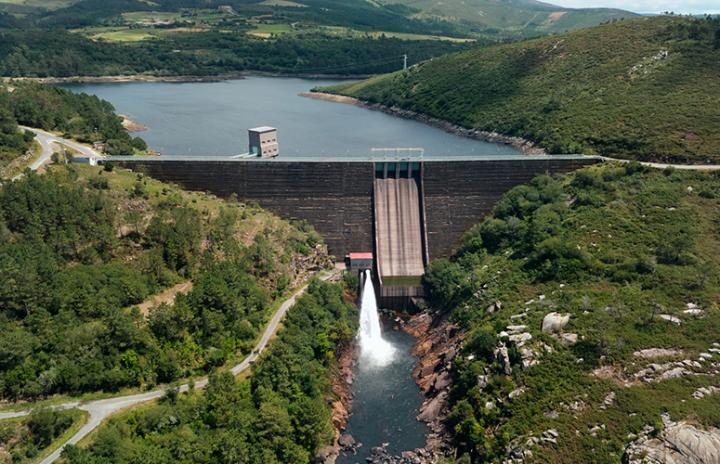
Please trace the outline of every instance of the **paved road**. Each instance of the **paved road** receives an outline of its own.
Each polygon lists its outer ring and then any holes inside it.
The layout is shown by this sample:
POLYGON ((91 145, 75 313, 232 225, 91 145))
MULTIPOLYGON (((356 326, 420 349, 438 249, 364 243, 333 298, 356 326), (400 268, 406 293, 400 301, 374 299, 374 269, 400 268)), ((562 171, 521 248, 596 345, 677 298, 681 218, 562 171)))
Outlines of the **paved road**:
MULTIPOLYGON (((30 131, 34 133, 36 139, 40 145, 42 150, 40 156, 29 166, 31 170, 35 171, 48 162, 56 151, 56 147, 64 145, 78 152, 83 156, 88 157, 104 157, 99 152, 88 146, 53 134, 43 130, 28 127, 24 126, 20 126, 21 129, 30 131)), ((23 176, 19 174, 12 179, 15 180, 23 176)))
MULTIPOLYGON (((88 412, 89 416, 88 422, 74 435, 70 439, 41 462, 41 464, 49 464, 58 459, 65 447, 69 444, 76 444, 94 430, 109 416, 123 409, 162 397, 165 393, 165 389, 158 389, 149 392, 100 400, 85 402, 70 402, 57 406, 57 408, 64 409, 76 408, 88 412)), ((288 310, 292 308, 300 296, 306 292, 309 286, 305 285, 286 300, 274 314, 251 354, 240 363, 230 369, 233 375, 237 375, 250 368, 252 364, 264 350, 275 333, 288 310)), ((0 420, 28 415, 31 410, 12 412, 0 412, 0 420)), ((207 385, 209 379, 205 377, 194 382, 194 388, 201 389, 207 385)), ((338 271, 333 271, 318 276, 322 280, 327 280, 336 275, 338 271)), ((179 386, 179 392, 185 392, 190 388, 188 383, 179 386)))
MULTIPOLYGON (((704 171, 711 171, 720 170, 720 165, 705 165, 683 164, 671 164, 641 161, 640 164, 651 168, 662 169, 671 168, 681 170, 704 171)), ((612 161, 624 163, 628 163, 633 160, 620 159, 601 156, 596 157, 605 161, 612 161)))

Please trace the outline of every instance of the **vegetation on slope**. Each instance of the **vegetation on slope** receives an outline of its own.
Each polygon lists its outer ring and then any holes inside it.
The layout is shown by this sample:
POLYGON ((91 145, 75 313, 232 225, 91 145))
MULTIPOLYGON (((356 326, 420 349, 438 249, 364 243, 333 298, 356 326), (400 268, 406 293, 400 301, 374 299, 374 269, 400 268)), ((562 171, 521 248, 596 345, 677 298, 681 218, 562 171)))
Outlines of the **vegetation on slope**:
POLYGON ((615 23, 556 36, 474 50, 437 58, 400 72, 326 90, 389 106, 396 106, 469 127, 521 137, 535 141, 550 152, 598 154, 645 160, 667 160, 689 162, 720 161, 720 79, 720 19, 699 19, 656 17, 615 23))
POLYGON ((466 462, 499 462, 526 449, 533 453, 533 462, 574 463, 580 462, 619 463, 626 444, 648 424, 659 433, 661 413, 668 412, 673 420, 693 419, 696 423, 715 426, 720 420, 720 395, 694 395, 698 389, 719 383, 715 351, 720 325, 720 174, 650 170, 633 163, 623 167, 611 165, 588 168, 559 178, 540 176, 527 185, 514 188, 499 201, 492 215, 466 235, 461 251, 452 259, 432 262, 425 282, 434 306, 448 311, 467 333, 464 348, 455 361, 454 385, 451 392, 452 413, 447 422, 466 462), (541 332, 543 320, 551 312, 570 315, 562 334, 541 332), (635 352, 655 348, 674 350, 652 355, 635 352), (496 349, 508 347, 508 364, 496 349), (534 435, 537 445, 527 440, 534 435))
POLYGON ((65 90, 30 82, 16 81, 0 85, 0 168, 7 165, 30 148, 34 135, 20 130, 18 124, 60 133, 66 137, 89 143, 97 141, 107 141, 110 153, 129 156, 136 150, 146 150, 145 142, 139 138, 132 138, 122 125, 121 118, 117 116, 111 104, 94 96, 73 93, 65 90))
POLYGON ((76 409, 67 410, 39 409, 33 411, 29 416, 7 420, 0 422, 0 463, 7 464, 24 464, 36 461, 52 449, 57 440, 81 425, 84 419, 84 413, 76 409))
POLYGON ((299 0, 295 2, 271 2, 260 0, 161 0, 154 2, 135 0, 83 0, 75 2, 56 2, 49 8, 40 8, 36 5, 5 5, 7 13, 0 16, 0 76, 54 77, 132 74, 175 75, 217 75, 250 70, 281 73, 350 75, 384 73, 400 69, 403 55, 408 54, 410 64, 469 47, 455 42, 460 37, 483 44, 512 37, 543 34, 584 25, 593 25, 623 15, 615 11, 571 10, 534 5, 499 4, 470 6, 458 1, 447 2, 447 15, 426 12, 428 5, 374 2, 367 0, 299 0), (478 9, 487 10, 484 25, 473 22, 478 9), (474 15, 465 15, 468 6, 474 15))
POLYGON ((0 33, 0 75, 12 77, 55 77, 123 75, 143 74, 166 76, 211 76, 252 70, 257 71, 297 74, 326 74, 349 75, 389 72, 402 67, 402 55, 407 53, 411 64, 443 54, 468 48, 466 44, 448 41, 428 40, 404 40, 392 37, 344 36, 314 32, 303 34, 263 38, 248 35, 243 31, 228 31, 210 30, 199 32, 184 31, 165 36, 162 40, 111 43, 94 41, 81 35, 61 30, 12 30, 0 33))
POLYGON ((319 236, 305 225, 295 227, 255 208, 189 193, 124 170, 107 171, 97 168, 74 165, 56 168, 44 176, 31 174, 18 181, 5 184, 0 191, 0 327, 0 399, 36 398, 59 393, 78 393, 153 385, 208 371, 249 350, 271 312, 274 300, 297 283, 309 266, 323 265, 318 247, 319 236), (156 292, 191 278, 195 284, 189 294, 178 296, 174 305, 162 305, 146 315, 134 307, 156 292))
POLYGON ((311 462, 319 447, 330 442, 334 434, 327 397, 333 397, 330 388, 338 349, 353 338, 357 319, 351 305, 344 301, 339 285, 313 281, 308 291, 288 314, 281 330, 270 348, 253 367, 253 374, 250 380, 236 380, 228 373, 212 375, 206 391, 178 395, 172 391, 157 405, 127 413, 111 420, 101 429, 88 449, 70 447, 64 455, 70 464, 118 463, 251 463, 262 464, 285 463, 301 464, 311 462))
POLYGON ((498 38, 518 38, 542 35, 595 26, 605 22, 622 18, 631 18, 638 15, 623 10, 600 8, 565 8, 532 0, 513 0, 500 2, 492 0, 451 0, 440 2, 433 0, 385 0, 384 3, 405 5, 411 9, 413 18, 429 20, 443 21, 453 24, 470 34, 498 38))

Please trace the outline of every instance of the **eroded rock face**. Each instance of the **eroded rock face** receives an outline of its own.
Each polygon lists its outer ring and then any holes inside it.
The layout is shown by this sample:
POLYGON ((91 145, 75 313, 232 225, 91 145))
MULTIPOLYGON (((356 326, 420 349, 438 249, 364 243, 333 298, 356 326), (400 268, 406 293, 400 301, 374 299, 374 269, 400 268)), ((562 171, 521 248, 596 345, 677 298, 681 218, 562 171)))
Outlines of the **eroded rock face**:
POLYGON ((647 430, 636 440, 627 446, 623 460, 626 464, 715 464, 720 463, 720 429, 715 428, 703 429, 684 421, 678 422, 672 422, 668 416, 664 414, 663 421, 666 428, 656 437, 650 437, 647 430))
POLYGON ((542 333, 557 333, 561 332, 563 328, 567 325, 570 319, 570 314, 562 314, 555 312, 551 312, 544 317, 542 324, 542 333))

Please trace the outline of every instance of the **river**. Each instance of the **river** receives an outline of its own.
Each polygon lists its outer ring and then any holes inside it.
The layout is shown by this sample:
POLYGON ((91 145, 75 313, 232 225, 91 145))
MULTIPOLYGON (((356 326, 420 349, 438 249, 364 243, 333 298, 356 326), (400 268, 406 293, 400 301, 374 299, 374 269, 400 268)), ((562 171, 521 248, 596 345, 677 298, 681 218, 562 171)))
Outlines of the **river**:
POLYGON ((520 155, 519 150, 507 145, 488 143, 461 137, 422 123, 351 105, 311 99, 297 95, 316 86, 332 85, 343 81, 290 78, 252 77, 244 79, 214 82, 171 83, 155 82, 139 82, 100 84, 65 84, 60 86, 74 91, 96 95, 113 103, 117 111, 146 126, 148 130, 138 134, 146 140, 151 148, 165 155, 233 155, 247 152, 247 128, 266 125, 278 127, 281 157, 304 156, 327 157, 367 157, 372 155, 372 148, 400 147, 423 148, 427 157, 495 155, 520 155))
POLYGON ((426 425, 416 420, 423 398, 411 374, 417 359, 411 354, 415 341, 413 337, 401 331, 385 330, 384 339, 391 343, 396 352, 392 362, 383 366, 368 365, 360 360, 354 369, 354 378, 352 389, 354 395, 349 422, 346 430, 360 446, 355 453, 343 452, 337 460, 337 464, 366 464, 366 458, 372 454, 372 448, 388 443, 387 450, 391 455, 399 455, 404 451, 409 451, 425 446, 426 425))

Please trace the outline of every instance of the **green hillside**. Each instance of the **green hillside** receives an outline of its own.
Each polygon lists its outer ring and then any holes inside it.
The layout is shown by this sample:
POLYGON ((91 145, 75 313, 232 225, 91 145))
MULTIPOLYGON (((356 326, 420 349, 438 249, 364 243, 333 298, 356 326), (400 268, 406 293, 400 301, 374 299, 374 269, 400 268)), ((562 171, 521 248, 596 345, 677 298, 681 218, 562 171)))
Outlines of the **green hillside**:
POLYGON ((33 173, 0 188, 0 328, 0 401, 44 398, 58 394, 81 394, 152 386, 207 372, 247 354, 281 299, 310 274, 309 267, 323 266, 326 259, 316 232, 305 224, 290 224, 262 210, 232 201, 224 201, 202 193, 192 193, 126 170, 70 164, 50 167, 44 176, 33 173), (151 297, 183 283, 188 291, 165 304, 153 304, 151 297))
POLYGON ((425 20, 444 21, 461 25, 472 33, 492 36, 523 37, 547 34, 594 26, 614 19, 635 17, 636 14, 624 10, 601 8, 571 9, 532 0, 511 0, 507 1, 489 0, 451 0, 440 2, 433 0, 386 0, 385 3, 390 4, 400 3, 414 10, 411 18, 425 20))
MULTIPOLYGON (((717 368, 720 289, 720 200, 720 175, 707 173, 649 170, 632 162, 624 167, 604 164, 559 177, 542 176, 509 192, 499 201, 492 215, 468 233, 461 251, 451 260, 433 261, 425 278, 434 308, 450 312, 450 319, 467 333, 463 347, 453 366, 454 382, 450 395, 453 410, 447 422, 464 462, 524 462, 564 464, 629 462, 622 458, 628 443, 648 434, 664 441, 666 432, 688 434, 674 444, 679 447, 695 436, 692 427, 662 423, 661 414, 668 413, 672 422, 687 421, 700 430, 719 424, 720 400, 717 368), (526 455, 525 461, 509 460, 526 455)), ((647 463, 679 462, 670 451, 664 460, 642 460, 647 463)), ((697 448, 710 449, 704 442, 697 448)))
POLYGON ((702 162, 720 160, 720 47, 720 20, 656 17, 614 23, 555 36, 457 53, 422 63, 407 70, 325 90, 391 106, 396 106, 423 113, 467 127, 496 131, 533 140, 552 153, 577 153, 612 155, 628 158, 702 162))

